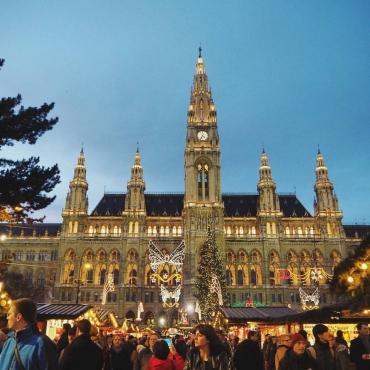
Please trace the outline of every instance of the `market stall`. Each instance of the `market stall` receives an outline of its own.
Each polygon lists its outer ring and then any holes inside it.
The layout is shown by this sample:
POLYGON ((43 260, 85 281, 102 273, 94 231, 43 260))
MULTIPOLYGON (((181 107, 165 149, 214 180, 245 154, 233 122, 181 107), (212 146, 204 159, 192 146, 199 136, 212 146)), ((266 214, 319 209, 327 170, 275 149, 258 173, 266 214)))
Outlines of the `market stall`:
POLYGON ((59 336, 61 334, 62 328, 64 323, 69 323, 73 326, 76 321, 83 319, 87 319, 94 325, 98 326, 100 323, 94 310, 91 305, 77 304, 42 304, 37 304, 37 319, 39 328, 52 339, 59 336))
POLYGON ((235 308, 221 307, 215 317, 215 326, 224 329, 231 336, 236 336, 240 338, 240 340, 246 338, 248 331, 255 330, 260 332, 263 339, 266 334, 279 335, 290 332, 290 325, 286 323, 285 319, 279 320, 280 317, 285 317, 298 314, 298 311, 287 307, 241 307, 235 308))
POLYGON ((344 334, 344 338, 348 342, 357 336, 356 324, 360 322, 370 323, 370 309, 359 309, 355 311, 351 311, 347 308, 349 303, 339 303, 341 304, 330 305, 317 309, 304 311, 295 315, 290 315, 283 318, 290 326, 291 332, 295 332, 302 328, 307 331, 310 343, 314 343, 314 339, 312 335, 312 328, 318 323, 322 323, 328 326, 331 332, 335 335, 338 330, 342 330, 344 334))

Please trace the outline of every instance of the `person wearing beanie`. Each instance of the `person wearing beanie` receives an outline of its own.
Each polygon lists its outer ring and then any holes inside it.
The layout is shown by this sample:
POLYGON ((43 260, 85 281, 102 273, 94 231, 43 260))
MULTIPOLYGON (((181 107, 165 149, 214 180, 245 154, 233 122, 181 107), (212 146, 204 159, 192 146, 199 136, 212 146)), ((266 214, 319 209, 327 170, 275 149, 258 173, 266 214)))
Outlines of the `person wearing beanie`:
POLYGON ((313 346, 307 348, 307 352, 311 355, 312 358, 316 360, 318 370, 336 370, 335 362, 335 358, 334 354, 329 345, 330 340, 332 339, 333 335, 329 330, 327 326, 323 324, 318 324, 313 327, 312 332, 315 338, 315 342, 313 346))
POLYGON ((279 370, 316 370, 318 369, 316 361, 307 353, 305 349, 306 345, 306 340, 302 334, 298 333, 291 336, 291 342, 292 348, 288 349, 284 357, 280 362, 279 366, 279 370))

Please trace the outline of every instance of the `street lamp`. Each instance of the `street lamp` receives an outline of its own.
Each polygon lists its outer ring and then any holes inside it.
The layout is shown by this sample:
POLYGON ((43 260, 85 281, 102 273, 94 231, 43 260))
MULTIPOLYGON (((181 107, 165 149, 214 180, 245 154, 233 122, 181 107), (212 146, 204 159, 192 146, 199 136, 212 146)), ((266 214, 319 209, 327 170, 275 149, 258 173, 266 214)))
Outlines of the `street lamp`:
MULTIPOLYGON (((81 281, 81 271, 82 267, 83 259, 81 259, 80 267, 79 269, 79 273, 80 277, 74 281, 77 283, 77 287, 76 304, 80 303, 79 302, 80 291, 81 281)), ((92 269, 92 265, 90 262, 86 262, 83 266, 85 271, 88 271, 92 269)))

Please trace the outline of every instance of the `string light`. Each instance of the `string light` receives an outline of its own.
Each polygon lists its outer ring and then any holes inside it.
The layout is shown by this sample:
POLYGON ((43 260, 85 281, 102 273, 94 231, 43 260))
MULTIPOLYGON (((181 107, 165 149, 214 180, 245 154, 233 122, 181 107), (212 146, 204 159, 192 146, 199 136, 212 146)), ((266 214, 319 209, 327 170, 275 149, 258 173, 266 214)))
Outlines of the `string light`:
POLYGON ((347 282, 351 284, 354 282, 354 278, 351 276, 350 275, 347 279, 347 282))

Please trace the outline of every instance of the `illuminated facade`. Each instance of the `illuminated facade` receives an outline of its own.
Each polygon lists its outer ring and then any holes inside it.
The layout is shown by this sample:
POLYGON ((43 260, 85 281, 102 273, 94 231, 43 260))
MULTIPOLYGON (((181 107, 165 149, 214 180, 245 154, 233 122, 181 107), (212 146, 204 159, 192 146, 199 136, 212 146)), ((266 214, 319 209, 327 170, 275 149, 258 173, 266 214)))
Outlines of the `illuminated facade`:
MULTIPOLYGON (((158 283, 153 281, 148 256, 148 246, 150 239, 166 253, 171 253, 184 239, 186 247, 186 255, 183 267, 183 291, 180 303, 196 303, 193 297, 198 260, 198 251, 206 236, 208 227, 214 228, 218 247, 224 258, 230 304, 235 305, 251 302, 267 305, 285 306, 289 304, 293 307, 299 304, 298 288, 305 285, 308 290, 312 283, 312 270, 319 271, 319 284, 322 304, 333 302, 327 285, 334 268, 347 253, 350 247, 359 243, 362 236, 370 230, 369 226, 342 225, 342 214, 321 152, 316 156, 316 174, 314 215, 310 214, 294 194, 277 193, 267 153, 262 151, 256 194, 223 194, 221 190, 220 139, 218 134, 216 109, 209 87, 201 50, 197 60, 188 112, 184 159, 185 181, 185 193, 149 194, 145 192, 144 173, 139 150, 135 154, 126 191, 118 194, 105 193, 96 207, 88 214, 86 169, 84 152, 80 153, 62 214, 63 223, 38 225, 35 231, 13 227, 8 238, 2 245, 3 257, 9 254, 15 255, 13 268, 32 275, 35 285, 42 273, 55 302, 74 303, 79 290, 79 302, 99 305, 107 272, 113 275, 115 291, 108 293, 106 308, 111 309, 120 317, 135 318, 139 301, 143 302, 144 312, 141 317, 147 322, 165 311, 160 300, 158 283), (40 258, 42 250, 49 256, 45 259, 40 258), (32 254, 37 257, 26 257, 32 254)), ((166 265, 157 271, 161 276, 174 274, 166 265)), ((178 282, 174 280, 165 283, 168 288, 175 287, 178 282)), ((177 319, 177 311, 172 309, 169 319, 177 319)))

